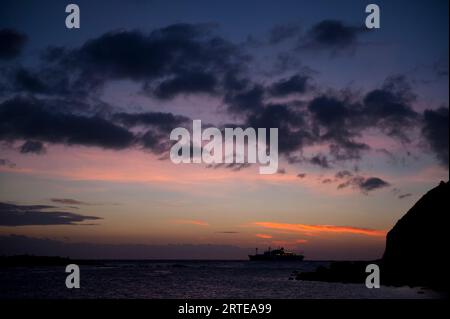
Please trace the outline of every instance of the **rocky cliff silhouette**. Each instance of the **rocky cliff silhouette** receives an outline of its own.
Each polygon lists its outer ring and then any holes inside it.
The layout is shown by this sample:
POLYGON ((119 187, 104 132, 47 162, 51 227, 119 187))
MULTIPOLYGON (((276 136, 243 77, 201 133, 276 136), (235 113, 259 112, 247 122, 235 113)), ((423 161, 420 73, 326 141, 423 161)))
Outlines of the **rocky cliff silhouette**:
POLYGON ((438 186, 428 192, 401 218, 389 232, 387 236, 385 252, 381 260, 369 261, 356 261, 350 262, 344 261, 334 262, 328 267, 319 267, 316 271, 299 273, 296 277, 297 280, 307 280, 352 283, 364 283, 366 277, 365 268, 369 263, 375 263, 380 266, 381 284, 386 285, 396 285, 423 286, 441 290, 449 291, 450 265, 448 255, 449 248, 447 242, 450 230, 449 213, 450 188, 449 183, 442 182, 438 186))
POLYGON ((429 191, 403 216, 387 234, 386 247, 382 260, 382 280, 383 284, 421 286, 427 286, 440 289, 448 290, 450 268, 448 258, 449 247, 447 242, 450 229, 449 214, 450 187, 448 182, 441 182, 438 186, 429 191))

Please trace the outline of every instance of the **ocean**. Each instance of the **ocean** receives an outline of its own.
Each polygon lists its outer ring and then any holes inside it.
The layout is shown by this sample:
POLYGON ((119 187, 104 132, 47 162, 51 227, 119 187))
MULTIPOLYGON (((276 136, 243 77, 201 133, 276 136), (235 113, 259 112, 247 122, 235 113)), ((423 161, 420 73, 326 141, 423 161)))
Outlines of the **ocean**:
POLYGON ((68 289, 65 285, 66 274, 64 266, 0 268, 0 299, 33 298, 45 299, 64 298, 168 298, 172 299, 209 298, 223 298, 227 299, 246 298, 294 299, 305 298, 403 298, 437 298, 442 297, 437 293, 427 289, 404 287, 382 287, 378 289, 367 289, 364 284, 348 284, 292 280, 294 271, 313 271, 320 265, 327 265, 327 262, 312 261, 290 262, 208 261, 103 261, 96 265, 80 265, 81 288, 77 289, 68 289))

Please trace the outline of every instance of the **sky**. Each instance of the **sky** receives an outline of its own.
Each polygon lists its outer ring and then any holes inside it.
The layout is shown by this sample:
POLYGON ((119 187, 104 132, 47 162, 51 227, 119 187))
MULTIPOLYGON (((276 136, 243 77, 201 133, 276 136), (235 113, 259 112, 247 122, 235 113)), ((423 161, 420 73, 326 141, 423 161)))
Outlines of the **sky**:
POLYGON ((448 177, 448 1, 377 1, 381 15, 379 30, 364 27, 366 1, 172 1, 1 1, 0 29, 0 253, 55 254, 94 258, 158 258, 243 259, 256 248, 284 247, 313 259, 370 259, 382 257, 386 233, 422 195, 448 177), (259 175, 257 165, 174 164, 169 160, 170 132, 175 126, 190 129, 194 120, 222 129, 226 127, 278 128, 280 161, 277 175, 259 175), (80 7, 80 29, 66 29, 65 6, 74 2, 80 7))

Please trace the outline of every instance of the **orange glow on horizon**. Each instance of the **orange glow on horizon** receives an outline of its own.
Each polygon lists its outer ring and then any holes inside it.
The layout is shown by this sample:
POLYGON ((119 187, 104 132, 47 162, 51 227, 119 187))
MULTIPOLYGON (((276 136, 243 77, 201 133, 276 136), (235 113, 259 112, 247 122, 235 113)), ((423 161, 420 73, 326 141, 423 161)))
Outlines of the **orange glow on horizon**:
POLYGON ((266 234, 256 234, 255 236, 259 238, 268 239, 274 238, 270 235, 266 234))
POLYGON ((386 236, 386 231, 373 229, 348 226, 322 225, 291 224, 286 223, 264 222, 253 222, 254 225, 268 229, 284 230, 287 231, 304 233, 313 232, 341 233, 347 233, 378 237, 382 237, 386 236))

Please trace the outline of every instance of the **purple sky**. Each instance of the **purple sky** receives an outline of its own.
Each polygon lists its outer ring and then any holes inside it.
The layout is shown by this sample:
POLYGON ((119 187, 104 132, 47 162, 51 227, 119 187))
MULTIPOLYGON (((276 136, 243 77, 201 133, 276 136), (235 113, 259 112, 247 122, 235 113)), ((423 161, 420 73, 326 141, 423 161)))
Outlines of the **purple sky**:
POLYGON ((368 31, 364 26, 365 1, 338 1, 233 1, 224 3, 172 1, 78 1, 81 11, 81 29, 65 29, 65 1, 5 1, 0 16, 0 240, 20 252, 81 255, 93 245, 107 257, 129 258, 130 251, 140 258, 187 258, 180 247, 196 258, 245 258, 255 247, 282 246, 305 253, 308 259, 379 258, 384 250, 385 232, 428 190, 448 178, 448 1, 377 1, 381 9, 381 29, 368 31), (174 165, 168 158, 170 131, 176 127, 191 128, 193 118, 220 128, 228 126, 279 128, 280 173, 268 176, 258 175, 258 166, 174 165))

